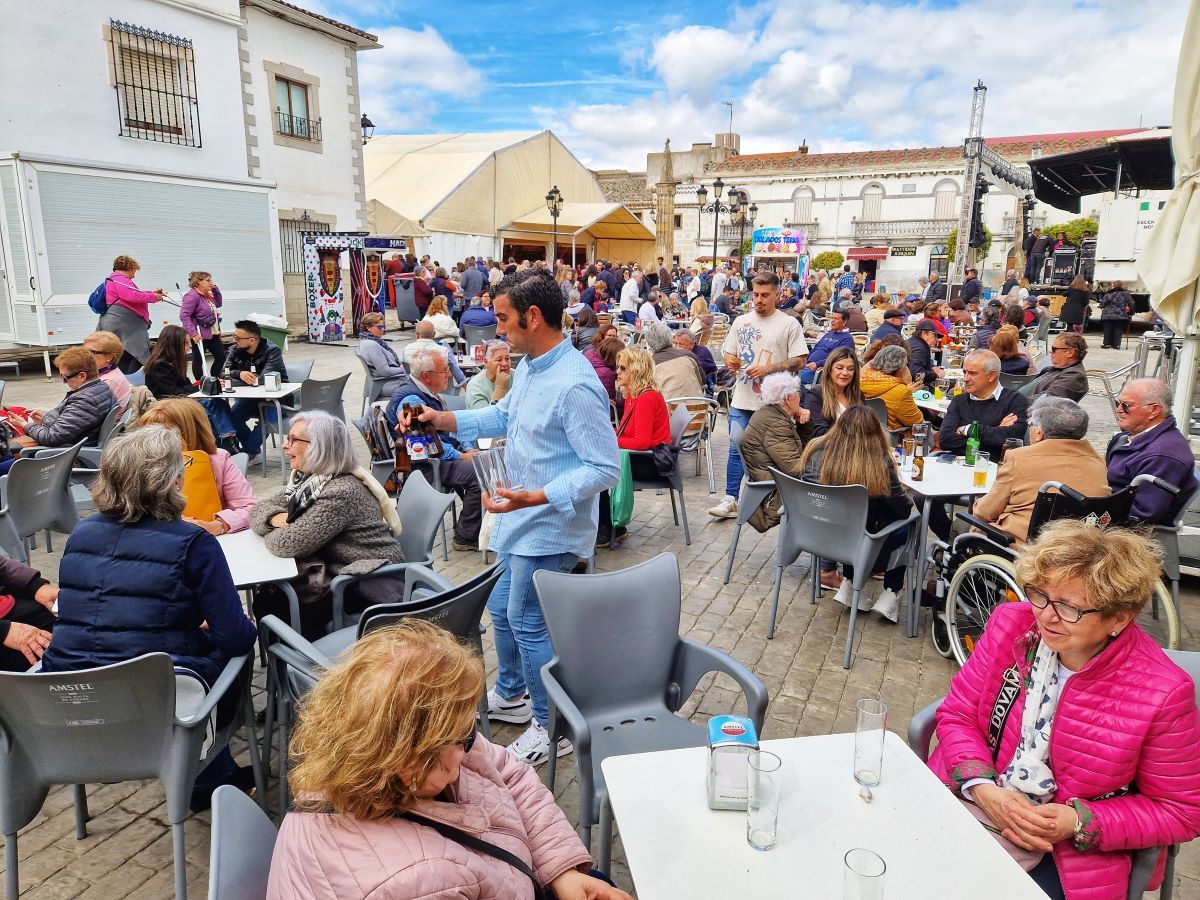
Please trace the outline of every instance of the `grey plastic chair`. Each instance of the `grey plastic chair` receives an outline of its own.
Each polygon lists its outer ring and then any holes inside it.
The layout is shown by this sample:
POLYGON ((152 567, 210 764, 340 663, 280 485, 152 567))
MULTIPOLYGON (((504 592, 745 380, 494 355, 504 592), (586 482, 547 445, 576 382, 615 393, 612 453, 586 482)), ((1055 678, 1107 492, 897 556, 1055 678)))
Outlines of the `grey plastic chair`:
MULTIPOLYGON (((748 475, 744 475, 741 485, 738 507, 738 512, 730 545, 727 555, 727 562, 724 583, 728 584, 731 578, 735 555, 742 527, 776 489, 773 481, 750 481, 748 475)), ((730 439, 740 454, 744 427, 734 420, 731 424, 730 439)))
POLYGON ((126 379, 131 387, 141 386, 145 386, 145 376, 144 369, 139 369, 136 371, 126 375, 126 379))
MULTIPOLYGON (((1197 483, 1190 492, 1186 494, 1172 523, 1168 525, 1154 525, 1152 536, 1163 549, 1163 570, 1169 582, 1172 599, 1175 605, 1177 612, 1181 612, 1180 597, 1181 561, 1179 537, 1185 519, 1200 496, 1200 466, 1192 472, 1197 483)), ((1157 593, 1152 597, 1152 612, 1157 619, 1157 593)))
POLYGON ((415 293, 412 278, 393 278, 396 300, 395 308, 398 320, 402 325, 406 322, 418 323, 423 317, 415 302, 415 293))
MULTIPOLYGON (((395 471, 394 460, 370 460, 370 470, 373 478, 384 488, 392 477, 395 471)), ((367 433, 364 420, 354 420, 354 425, 366 444, 367 438, 367 433)))
POLYGON ((1002 387, 1018 391, 1038 376, 1036 375, 1018 375, 1001 372, 999 375, 999 382, 1002 387))
MULTIPOLYGON (((674 471, 670 476, 659 476, 649 479, 633 477, 633 490, 654 489, 669 489, 673 517, 676 525, 682 524, 686 545, 691 543, 681 471, 677 459, 674 471), (675 501, 678 495, 678 507, 675 501)), ((670 427, 673 445, 678 446, 679 441, 692 419, 692 415, 685 407, 680 406, 670 415, 670 427)), ((652 461, 653 455, 652 451, 627 451, 633 456, 640 456, 652 461)), ((615 548, 615 530, 614 539, 610 546, 615 548)))
POLYGON ((411 472, 406 479, 397 502, 397 512, 404 527, 398 538, 405 562, 383 566, 365 575, 338 575, 330 584, 333 608, 333 627, 335 631, 356 623, 359 616, 346 614, 344 610, 345 592, 350 585, 380 577, 401 574, 409 567, 416 564, 431 566, 433 561, 433 546, 447 510, 454 496, 439 492, 432 488, 420 472, 411 472))
POLYGON ((496 338, 497 330, 497 325, 493 324, 488 326, 474 326, 468 325, 462 326, 466 344, 469 347, 485 343, 496 338))
POLYGON ((253 800, 231 785, 223 785, 213 792, 208 900, 265 900, 272 856, 277 832, 269 817, 253 800))
POLYGON ((228 691, 238 691, 240 723, 245 729, 260 798, 265 788, 249 699, 249 654, 230 661, 200 706, 183 719, 176 712, 176 676, 169 655, 155 652, 115 665, 63 673, 39 674, 0 673, 0 830, 4 833, 8 898, 15 900, 19 890, 17 833, 37 816, 52 785, 74 784, 77 839, 86 838, 88 815, 84 785, 156 778, 163 782, 174 846, 176 898, 187 898, 183 826, 197 772, 226 745, 239 722, 239 715, 218 731, 205 761, 199 757, 211 714, 219 701, 228 691), (81 704, 86 704, 86 718, 81 719, 81 704))
POLYGON ((450 411, 458 411, 467 409, 466 397, 465 393, 442 393, 439 396, 445 410, 450 411))
MULTIPOLYGON (((928 762, 932 740, 936 727, 936 712, 946 698, 940 698, 914 714, 908 727, 908 743, 911 750, 923 761, 928 762)), ((1140 900, 1148 889, 1163 846, 1137 849, 1132 852, 1132 863, 1126 900, 1140 900)), ((1192 652, 1164 650, 1176 663, 1189 672, 1200 691, 1200 653, 1192 652)), ((1170 900, 1173 894, 1174 864, 1179 848, 1177 844, 1167 847, 1167 859, 1163 881, 1159 891, 1160 900, 1170 900)))
POLYGON ((50 529, 69 535, 78 521, 78 511, 70 490, 72 468, 82 446, 81 442, 72 447, 56 451, 44 451, 40 458, 21 458, 14 461, 7 475, 0 477, 0 548, 12 557, 27 563, 30 541, 40 531, 45 531, 47 551, 52 551, 50 529))
POLYGON ((300 383, 310 378, 312 369, 315 363, 315 358, 294 358, 296 359, 285 360, 285 368, 288 378, 288 383, 300 383))
POLYGON ((244 477, 246 475, 248 462, 248 455, 243 452, 232 456, 231 460, 244 477))
MULTIPOLYGON (((265 443, 268 433, 279 437, 279 448, 282 472, 286 481, 288 469, 288 462, 282 446, 282 437, 285 433, 293 416, 301 412, 324 411, 346 422, 342 397, 350 372, 334 378, 326 380, 307 378, 302 381, 300 390, 293 395, 295 403, 281 407, 282 416, 279 422, 271 423, 265 412, 274 409, 274 403, 263 401, 259 403, 259 421, 265 443)), ((265 452, 261 455, 262 475, 266 476, 267 456, 265 452)))
POLYGON ((887 429, 888 413, 885 401, 880 397, 865 399, 866 406, 874 412, 885 430, 887 429))
MULTIPOLYGON (((580 824, 583 841, 590 847, 591 826, 600 824, 599 869, 609 869, 612 819, 601 764, 608 756, 705 745, 708 736, 704 725, 675 715, 707 672, 719 671, 730 676, 743 691, 749 716, 761 732, 768 701, 767 690, 748 668, 720 651, 679 635, 681 588, 677 558, 667 552, 625 570, 597 574, 575 575, 542 570, 534 574, 533 583, 542 608, 555 655, 541 670, 549 702, 550 747, 565 735, 573 742, 580 796, 580 824)), ((547 786, 554 790, 557 754, 550 752, 547 786)))
MULTIPOLYGON (((811 567, 812 603, 818 602, 818 569, 815 559, 821 558, 854 565, 853 592, 843 668, 850 668, 860 594, 871 573, 878 552, 891 534, 918 521, 920 515, 914 508, 907 518, 892 523, 875 533, 867 532, 868 498, 866 488, 859 485, 836 486, 806 483, 771 467, 770 471, 781 496, 786 514, 781 524, 777 547, 776 570, 768 632, 768 639, 773 637, 784 568, 794 562, 804 551, 815 558, 811 567)), ((905 552, 903 547, 893 553, 893 560, 905 552)))
POLYGON ((386 397, 386 381, 375 379, 366 361, 355 352, 356 357, 364 370, 364 381, 360 416, 364 414, 368 405, 386 397))

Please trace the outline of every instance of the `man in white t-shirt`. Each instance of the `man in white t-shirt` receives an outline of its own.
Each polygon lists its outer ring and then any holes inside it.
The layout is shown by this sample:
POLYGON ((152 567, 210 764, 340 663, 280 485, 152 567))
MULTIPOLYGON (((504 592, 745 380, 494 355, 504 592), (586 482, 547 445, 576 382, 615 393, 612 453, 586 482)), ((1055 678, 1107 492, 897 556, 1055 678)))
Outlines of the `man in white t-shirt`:
MULTIPOLYGON (((798 372, 806 362, 808 348, 801 325, 795 318, 777 310, 779 279, 774 273, 764 272, 752 279, 753 311, 741 315, 733 322, 722 348, 726 368, 735 373, 736 380, 728 414, 730 430, 736 421, 744 429, 749 423, 751 415, 762 406, 760 387, 762 379, 768 374, 784 371, 798 372)), ((726 497, 707 511, 716 518, 732 518, 737 516, 741 481, 744 472, 743 463, 732 440, 728 448, 726 497)))
POLYGON ((628 324, 633 325, 636 319, 638 307, 641 301, 640 294, 641 284, 644 277, 640 271, 634 271, 631 277, 624 284, 621 289, 619 299, 619 307, 622 319, 628 324))
POLYGON ((660 321, 657 310, 654 304, 651 300, 646 300, 640 306, 638 312, 638 317, 643 327, 651 322, 655 322, 660 321))

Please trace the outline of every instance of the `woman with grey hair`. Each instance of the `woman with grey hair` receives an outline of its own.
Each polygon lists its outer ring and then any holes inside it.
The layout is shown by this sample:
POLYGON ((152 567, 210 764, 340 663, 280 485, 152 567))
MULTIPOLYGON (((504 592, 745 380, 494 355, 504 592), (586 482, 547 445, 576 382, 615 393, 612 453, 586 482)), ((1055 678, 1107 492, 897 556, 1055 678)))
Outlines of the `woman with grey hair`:
MULTIPOLYGON (((258 634, 255 625, 245 614, 218 540, 199 526, 180 519, 186 503, 180 490, 185 468, 180 433, 161 425, 148 425, 114 439, 105 449, 93 491, 97 512, 77 524, 67 541, 59 569, 58 620, 41 664, 43 672, 66 672, 119 663, 147 653, 166 652, 176 667, 201 681, 204 690, 213 685, 228 661, 251 650, 258 634)), ((195 810, 206 808, 212 791, 223 782, 249 788, 253 773, 237 769, 227 750, 214 758, 198 780, 191 804, 195 810)), ((236 691, 216 709, 218 727, 228 722, 236 708, 236 691)))
MULTIPOLYGON (((812 436, 809 411, 801 406, 801 383, 793 374, 779 372, 763 378, 760 391, 763 404, 752 416, 742 435, 740 451, 750 481, 768 481, 772 479, 769 466, 794 477, 800 477, 803 473, 801 458, 805 445, 812 436)), ((777 492, 773 492, 747 521, 759 532, 765 532, 779 523, 781 500, 777 492)))
POLYGON ((924 417, 913 399, 911 378, 907 370, 908 354, 905 346, 887 345, 881 348, 861 370, 860 385, 865 399, 882 399, 887 409, 887 428, 894 430, 924 422, 924 417))
MULTIPOLYGON (((402 529, 393 502, 371 475, 360 466, 346 424, 328 413, 316 411, 295 415, 283 446, 293 468, 286 488, 259 503, 251 513, 250 527, 264 537, 268 549, 277 556, 295 558, 300 573, 292 583, 300 600, 300 629, 310 640, 323 635, 332 613, 329 583, 336 575, 365 575, 387 564, 404 561, 396 536, 402 529)), ((367 579, 354 587, 354 601, 346 605, 351 609, 398 597, 394 578, 367 579)), ((255 592, 254 611, 259 619, 270 613, 289 618, 287 601, 280 591, 260 585, 255 592)))
POLYGON ((980 312, 980 323, 968 344, 968 349, 987 349, 991 339, 997 332, 1000 326, 1002 312, 1000 308, 993 306, 987 306, 980 312))
POLYGON ((666 400, 703 397, 704 374, 694 353, 673 347, 673 331, 667 325, 656 321, 644 326, 643 332, 646 348, 652 355, 654 366, 654 377, 658 390, 666 400))

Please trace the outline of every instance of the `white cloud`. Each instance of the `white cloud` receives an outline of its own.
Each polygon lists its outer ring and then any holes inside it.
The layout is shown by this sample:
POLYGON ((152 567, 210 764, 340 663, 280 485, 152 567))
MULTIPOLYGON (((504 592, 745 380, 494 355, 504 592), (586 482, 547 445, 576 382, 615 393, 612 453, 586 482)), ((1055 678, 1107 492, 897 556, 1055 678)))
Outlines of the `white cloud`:
POLYGON ((646 153, 660 150, 664 136, 679 150, 728 128, 721 97, 735 99, 735 130, 742 135, 742 153, 767 152, 795 147, 806 137, 813 151, 959 144, 966 134, 973 86, 979 77, 989 86, 984 128, 988 136, 1104 129, 1168 123, 1180 39, 1187 11, 1186 0, 1134 5, 1120 0, 997 0, 936 7, 923 2, 887 6, 867 0, 819 0, 810 3, 735 9, 725 27, 692 24, 672 29, 657 40, 650 58, 663 90, 623 103, 532 111, 540 126, 553 128, 585 163, 643 169, 646 153))
POLYGON ((437 110, 436 94, 459 98, 468 97, 479 92, 484 80, 482 74, 449 44, 436 29, 427 25, 420 31, 397 27, 366 30, 377 34, 383 48, 360 53, 359 60, 362 107, 381 131, 431 127, 437 110))

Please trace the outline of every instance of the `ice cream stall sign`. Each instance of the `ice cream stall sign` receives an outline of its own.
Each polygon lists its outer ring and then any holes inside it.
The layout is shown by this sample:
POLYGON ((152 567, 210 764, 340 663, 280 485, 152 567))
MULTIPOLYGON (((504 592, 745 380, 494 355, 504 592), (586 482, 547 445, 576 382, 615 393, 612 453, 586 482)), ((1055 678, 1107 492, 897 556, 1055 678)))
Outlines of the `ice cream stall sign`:
POLYGON ((753 244, 752 255, 757 256, 771 255, 784 256, 799 256, 805 252, 807 237, 805 231, 799 229, 777 228, 756 229, 753 233, 753 244))

